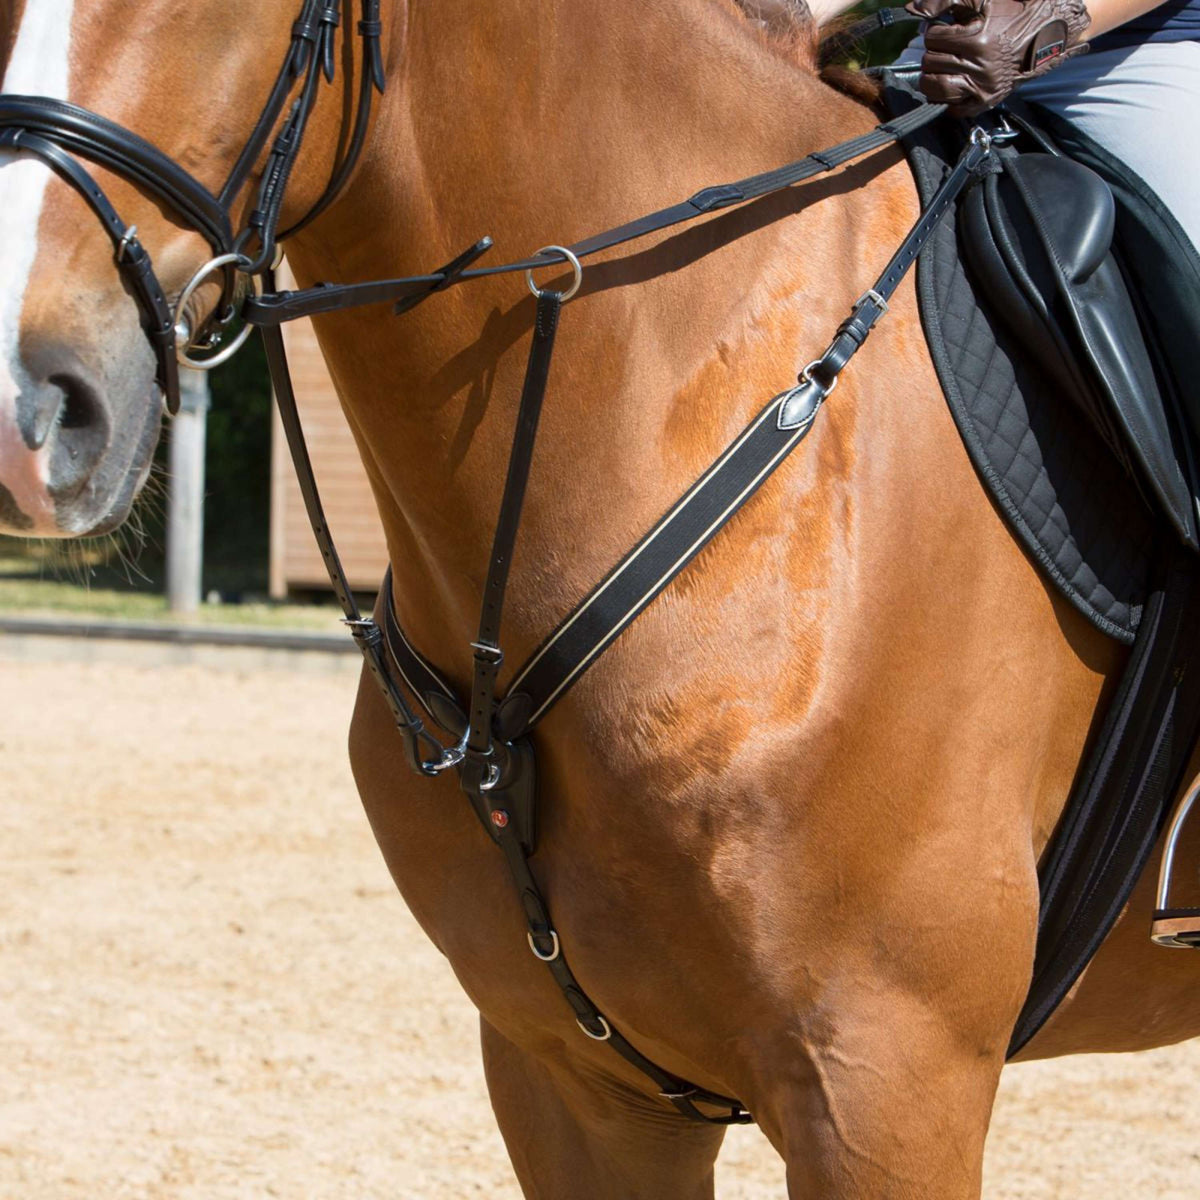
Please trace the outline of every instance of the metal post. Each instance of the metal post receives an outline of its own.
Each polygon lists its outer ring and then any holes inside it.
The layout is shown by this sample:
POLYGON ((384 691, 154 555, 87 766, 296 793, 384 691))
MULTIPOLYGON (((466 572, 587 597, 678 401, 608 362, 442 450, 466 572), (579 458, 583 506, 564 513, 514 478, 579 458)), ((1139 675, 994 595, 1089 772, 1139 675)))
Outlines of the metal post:
POLYGON ((170 429, 166 548, 166 586, 169 610, 176 613, 189 614, 197 610, 200 602, 202 581, 203 505, 205 474, 206 418, 209 403, 208 379, 205 372, 180 368, 180 409, 172 420, 170 429))

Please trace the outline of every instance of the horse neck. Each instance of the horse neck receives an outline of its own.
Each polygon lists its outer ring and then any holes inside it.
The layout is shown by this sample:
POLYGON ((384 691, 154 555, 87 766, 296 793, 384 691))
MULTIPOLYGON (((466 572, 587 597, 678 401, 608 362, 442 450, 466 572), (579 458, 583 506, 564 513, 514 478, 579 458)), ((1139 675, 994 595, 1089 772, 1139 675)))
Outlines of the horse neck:
MULTIPOLYGON (((593 7, 533 0, 444 0, 411 7, 397 80, 393 78, 361 176, 331 219, 292 256, 301 280, 431 271, 487 232, 504 258, 524 256, 547 242, 567 243, 680 198, 698 187, 753 173, 852 135, 873 122, 868 110, 835 93, 723 2, 611 0, 598 18, 593 7)), ((532 303, 519 276, 463 284, 398 320, 377 309, 323 320, 317 328, 376 493, 397 577, 397 599, 418 640, 459 639, 473 624, 503 477, 532 319, 532 303)), ((537 635, 579 589, 607 567, 721 445, 720 435, 699 439, 665 474, 656 450, 679 402, 741 326, 759 318, 707 299, 730 268, 754 273, 770 231, 731 241, 727 255, 692 254, 680 273, 666 247, 660 266, 629 267, 629 284, 584 294, 564 315, 519 553, 540 584, 509 602, 518 644, 537 635), (613 495, 612 473, 641 481, 613 495)))

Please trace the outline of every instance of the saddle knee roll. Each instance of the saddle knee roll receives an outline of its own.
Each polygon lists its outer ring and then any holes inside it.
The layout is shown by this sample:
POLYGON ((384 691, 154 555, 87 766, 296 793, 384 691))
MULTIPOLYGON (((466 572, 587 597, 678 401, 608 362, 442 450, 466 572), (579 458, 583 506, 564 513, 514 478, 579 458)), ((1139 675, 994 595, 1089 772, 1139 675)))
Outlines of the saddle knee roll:
POLYGON ((1179 438, 1160 390, 1133 300, 1112 250, 1116 206, 1107 184, 1085 165, 1050 153, 1004 155, 1002 170, 987 177, 964 198, 962 213, 963 254, 992 313, 1009 327, 1045 371, 1079 406, 1155 508, 1163 511, 1182 540, 1195 550, 1199 545, 1192 486, 1181 464, 1179 438))

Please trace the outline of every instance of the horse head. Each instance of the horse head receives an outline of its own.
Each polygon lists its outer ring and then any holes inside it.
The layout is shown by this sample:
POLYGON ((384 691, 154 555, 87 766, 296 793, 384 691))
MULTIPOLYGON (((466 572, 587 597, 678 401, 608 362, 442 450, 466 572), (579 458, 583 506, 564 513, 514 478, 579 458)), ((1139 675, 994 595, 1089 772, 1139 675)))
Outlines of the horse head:
MULTIPOLYGON (((179 5, 157 0, 139 6, 135 22, 115 0, 13 0, 0 8, 5 126, 0 133, 0 525, 0 532, 55 537, 99 534, 120 525, 149 472, 164 398, 170 400, 177 298, 224 240, 246 226, 270 140, 242 167, 240 185, 227 194, 228 181, 294 41, 295 0, 267 0, 231 13, 213 2, 179 5), (178 164, 184 195, 208 213, 208 229, 179 202, 103 152, 115 142, 132 161, 150 154, 153 168, 178 164), (42 129, 38 122, 61 120, 102 149, 42 129), (152 272, 140 287, 128 260, 141 253, 152 261, 152 272), (116 226, 87 195, 89 179, 97 185, 120 224, 116 226), (30 119, 10 111, 20 97, 37 97, 30 119)), ((315 106, 313 122, 330 122, 330 136, 310 137, 289 184, 280 220, 287 224, 321 193, 338 140, 343 90, 340 82, 327 88, 337 98, 315 106)), ((179 314, 185 341, 233 298, 229 266, 202 277, 179 314)), ((321 22, 332 6, 310 0, 300 15, 312 17, 311 53, 318 53, 321 22)))

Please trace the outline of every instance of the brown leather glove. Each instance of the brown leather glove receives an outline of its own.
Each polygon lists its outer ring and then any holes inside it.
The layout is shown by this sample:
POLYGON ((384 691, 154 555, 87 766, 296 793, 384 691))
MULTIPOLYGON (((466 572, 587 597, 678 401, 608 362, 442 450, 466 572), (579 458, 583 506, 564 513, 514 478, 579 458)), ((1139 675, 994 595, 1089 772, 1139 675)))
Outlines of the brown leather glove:
POLYGON ((928 23, 924 31, 925 52, 922 61, 921 89, 930 100, 948 104, 954 116, 971 117, 1000 102, 1019 83, 1045 73, 1070 56, 1087 51, 1087 44, 1080 40, 1091 22, 1083 0, 910 0, 905 9, 928 23))

